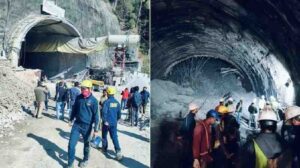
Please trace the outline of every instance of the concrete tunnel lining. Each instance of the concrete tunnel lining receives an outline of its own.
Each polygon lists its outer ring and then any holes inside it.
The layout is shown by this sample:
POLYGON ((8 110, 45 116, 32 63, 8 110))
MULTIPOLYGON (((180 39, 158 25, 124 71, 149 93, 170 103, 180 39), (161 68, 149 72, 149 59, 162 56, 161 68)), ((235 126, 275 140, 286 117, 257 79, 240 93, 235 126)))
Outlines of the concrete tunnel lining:
POLYGON ((22 47, 22 41, 24 41, 26 36, 30 30, 37 26, 44 26, 48 25, 52 26, 47 30, 47 33, 54 33, 68 36, 77 37, 82 37, 80 33, 77 29, 75 29, 77 28, 64 18, 60 18, 55 16, 47 15, 30 15, 21 20, 15 24, 12 29, 13 30, 8 33, 9 40, 8 41, 8 46, 10 46, 8 50, 8 58, 11 62, 13 67, 17 67, 21 49, 22 47))
POLYGON ((74 73, 78 72, 86 68, 86 64, 87 60, 86 55, 82 54, 73 54, 53 52, 44 52, 34 53, 26 50, 26 45, 30 45, 32 41, 39 42, 37 41, 45 39, 50 36, 65 37, 77 37, 81 38, 81 34, 72 23, 63 18, 59 18, 55 16, 47 15, 31 15, 18 22, 15 26, 9 37, 9 44, 10 48, 8 56, 11 62, 14 67, 21 66, 32 69, 42 69, 44 74, 50 77, 56 76, 57 75, 64 71, 65 77, 70 77, 74 73))

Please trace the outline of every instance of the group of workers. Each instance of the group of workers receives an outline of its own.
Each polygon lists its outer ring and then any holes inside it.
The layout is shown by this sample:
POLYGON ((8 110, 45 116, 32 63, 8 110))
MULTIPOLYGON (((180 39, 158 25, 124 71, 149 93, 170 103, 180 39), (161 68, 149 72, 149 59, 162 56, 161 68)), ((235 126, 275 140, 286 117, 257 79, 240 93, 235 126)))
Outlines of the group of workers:
MULTIPOLYGON (((199 105, 194 103, 189 103, 189 112, 179 125, 175 122, 168 121, 163 121, 161 125, 161 136, 158 142, 158 150, 156 159, 154 162, 154 167, 161 167, 165 166, 183 168, 187 168, 191 167, 196 168, 280 168, 298 168, 300 164, 300 107, 294 106, 288 107, 284 109, 284 117, 283 122, 279 120, 278 114, 274 110, 270 103, 266 101, 263 107, 258 111, 258 129, 247 129, 251 131, 246 133, 247 138, 243 141, 241 139, 240 118, 242 111, 242 99, 234 106, 233 99, 230 98, 225 101, 221 99, 219 105, 214 109, 207 111, 205 120, 195 120, 196 115, 200 109, 199 105), (167 122, 170 124, 167 126, 167 122)), ((247 110, 255 107, 252 101, 252 107, 247 110)))
MULTIPOLYGON (((56 86, 56 93, 54 98, 56 101, 56 118, 59 119, 64 120, 64 111, 66 104, 69 115, 69 125, 72 127, 68 147, 68 168, 73 168, 74 166, 76 144, 81 136, 84 144, 83 152, 84 156, 82 160, 79 164, 79 167, 86 167, 88 162, 91 139, 91 136, 94 137, 98 136, 99 129, 101 129, 102 137, 102 152, 106 155, 108 146, 107 135, 109 133, 113 143, 116 154, 116 159, 121 160, 123 156, 122 155, 117 133, 117 127, 118 121, 121 117, 121 104, 115 99, 116 89, 115 87, 110 86, 105 89, 105 100, 101 97, 99 102, 92 93, 93 84, 92 84, 91 80, 85 80, 80 83, 75 82, 73 87, 68 87, 64 81, 60 81, 56 86)), ((39 118, 39 116, 43 110, 43 104, 45 100, 45 97, 49 92, 44 83, 40 81, 34 91, 36 96, 37 108, 33 116, 39 118)))

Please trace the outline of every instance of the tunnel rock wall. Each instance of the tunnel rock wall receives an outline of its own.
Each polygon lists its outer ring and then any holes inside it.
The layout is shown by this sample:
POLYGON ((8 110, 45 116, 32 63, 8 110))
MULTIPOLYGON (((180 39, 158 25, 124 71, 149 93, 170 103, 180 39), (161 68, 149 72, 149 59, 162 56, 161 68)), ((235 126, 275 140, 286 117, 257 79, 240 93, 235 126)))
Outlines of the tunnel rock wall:
MULTIPOLYGON (((283 31, 275 33, 274 29, 278 30, 283 29, 286 22, 281 25, 278 24, 282 19, 286 10, 270 10, 279 4, 271 4, 271 2, 265 1, 255 4, 248 1, 244 2, 229 0, 214 1, 194 0, 181 1, 159 0, 152 0, 152 68, 156 70, 152 72, 152 79, 162 79, 174 65, 191 57, 209 57, 218 58, 230 63, 237 68, 244 77, 249 78, 255 92, 258 96, 262 95, 282 97, 281 89, 290 77, 295 81, 299 79, 298 72, 293 71, 297 66, 297 62, 290 62, 298 58, 289 52, 291 47, 295 46, 298 42, 294 40, 287 42, 287 37, 281 36, 283 31), (268 17, 277 16, 281 14, 281 18, 266 21, 268 17), (246 4, 252 6, 252 8, 246 7, 246 4), (285 45, 289 42, 290 46, 285 45), (265 10, 263 14, 261 10, 265 10), (285 49, 281 47, 286 46, 285 49), (269 23, 268 26, 265 22, 269 23)), ((294 30, 288 30, 284 29, 284 32, 290 33, 286 36, 291 36, 294 30)), ((289 104, 295 103, 290 100, 289 104)))

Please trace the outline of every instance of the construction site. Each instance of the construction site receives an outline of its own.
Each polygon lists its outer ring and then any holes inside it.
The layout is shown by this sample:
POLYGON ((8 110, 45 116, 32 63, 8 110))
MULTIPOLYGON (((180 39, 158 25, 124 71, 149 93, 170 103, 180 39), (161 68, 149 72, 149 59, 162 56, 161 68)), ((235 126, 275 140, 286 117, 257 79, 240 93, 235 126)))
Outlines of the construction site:
MULTIPOLYGON (((90 0, 74 0, 70 1, 60 0, 0 0, 0 40, 1 44, 0 51, 0 154, 1 168, 20 167, 29 168, 40 167, 47 168, 66 167, 68 158, 68 144, 71 128, 66 120, 57 120, 55 116, 56 104, 54 97, 57 92, 57 83, 64 81, 69 88, 73 86, 74 82, 81 82, 85 80, 92 80, 92 93, 99 102, 103 89, 110 87, 116 87, 115 99, 121 103, 122 97, 121 93, 126 88, 138 87, 142 89, 144 87, 150 88, 149 65, 149 52, 146 46, 148 45, 149 30, 145 28, 148 23, 149 1, 133 1, 128 4, 124 1, 90 0), (32 117, 35 110, 35 94, 34 90, 39 81, 43 81, 43 86, 47 87, 50 94, 48 111, 43 111, 41 119, 36 119, 32 117), (128 29, 126 17, 131 12, 137 15, 128 29), (133 5, 131 11, 129 11, 128 5, 133 5), (124 14, 120 14, 121 9, 124 14)), ((113 144, 109 145, 108 155, 101 154, 101 150, 92 148, 90 155, 89 167, 150 167, 150 105, 148 104, 145 114, 137 127, 133 127, 124 120, 129 117, 129 109, 122 110, 118 130, 120 144, 122 148, 123 159, 118 162, 113 155, 113 144)), ((79 142, 74 166, 81 161, 83 143, 79 142)), ((109 144, 112 141, 108 138, 109 144)))
MULTIPOLYGON (((179 163, 181 159, 180 150, 184 146, 180 140, 180 129, 186 121, 186 116, 190 114, 189 110, 191 102, 196 103, 199 110, 195 117, 196 122, 206 119, 209 109, 215 109, 221 102, 233 101, 234 107, 242 101, 240 113, 233 111, 232 115, 239 120, 239 127, 240 145, 244 144, 251 134, 260 132, 259 127, 251 128, 251 115, 247 108, 252 104, 256 105, 263 101, 266 105, 276 101, 280 106, 278 115, 283 115, 286 108, 293 105, 299 105, 299 98, 300 78, 299 69, 300 59, 299 55, 300 37, 299 2, 293 0, 288 2, 282 1, 254 0, 243 1, 237 0, 220 0, 216 1, 198 0, 152 0, 151 17, 152 22, 151 29, 152 34, 151 57, 151 84, 152 96, 151 113, 152 117, 151 124, 151 166, 160 167, 164 163, 171 167, 183 167, 179 163), (173 147, 167 150, 168 145, 173 147)), ((277 129, 279 133, 284 120, 278 116, 277 129)), ((221 162, 218 167, 228 167, 225 162, 221 162)), ((255 114, 257 124, 259 113, 255 114)))

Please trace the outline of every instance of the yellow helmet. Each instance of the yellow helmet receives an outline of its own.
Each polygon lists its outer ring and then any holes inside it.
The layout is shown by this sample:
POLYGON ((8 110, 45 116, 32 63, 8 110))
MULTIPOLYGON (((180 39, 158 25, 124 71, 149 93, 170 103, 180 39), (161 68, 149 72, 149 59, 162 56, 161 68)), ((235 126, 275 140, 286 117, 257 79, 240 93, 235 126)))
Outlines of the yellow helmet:
POLYGON ((222 114, 225 114, 229 112, 228 108, 225 106, 220 106, 215 110, 218 112, 222 114))
POLYGON ((83 82, 82 80, 81 87, 93 88, 92 87, 92 81, 90 80, 84 80, 83 82))
POLYGON ((114 95, 116 92, 116 88, 111 86, 107 88, 107 93, 110 95, 114 95))

